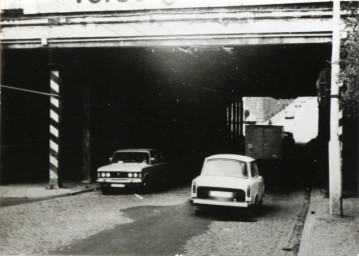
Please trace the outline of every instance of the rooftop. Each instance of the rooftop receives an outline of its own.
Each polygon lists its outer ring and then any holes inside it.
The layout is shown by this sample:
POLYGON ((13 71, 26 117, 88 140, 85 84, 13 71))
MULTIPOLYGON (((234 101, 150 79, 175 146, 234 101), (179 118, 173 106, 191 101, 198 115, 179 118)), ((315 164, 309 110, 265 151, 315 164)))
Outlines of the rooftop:
POLYGON ((206 160, 211 159, 230 159, 237 160, 245 162, 250 162, 256 160, 250 157, 241 155, 233 154, 216 154, 218 155, 213 155, 206 158, 206 160))

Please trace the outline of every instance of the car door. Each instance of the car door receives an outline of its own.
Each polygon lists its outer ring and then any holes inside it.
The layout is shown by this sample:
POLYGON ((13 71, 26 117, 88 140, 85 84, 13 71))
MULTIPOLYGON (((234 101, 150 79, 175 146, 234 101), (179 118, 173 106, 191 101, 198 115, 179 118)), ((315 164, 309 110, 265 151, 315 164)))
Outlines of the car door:
POLYGON ((164 169, 163 159, 159 151, 155 150, 156 151, 151 151, 151 168, 150 166, 151 171, 151 175, 154 182, 158 182, 162 181, 163 174, 165 167, 164 169))
POLYGON ((164 161, 164 159, 161 152, 158 149, 155 153, 158 167, 159 171, 161 177, 159 178, 163 179, 166 174, 168 167, 167 169, 167 165, 164 161))

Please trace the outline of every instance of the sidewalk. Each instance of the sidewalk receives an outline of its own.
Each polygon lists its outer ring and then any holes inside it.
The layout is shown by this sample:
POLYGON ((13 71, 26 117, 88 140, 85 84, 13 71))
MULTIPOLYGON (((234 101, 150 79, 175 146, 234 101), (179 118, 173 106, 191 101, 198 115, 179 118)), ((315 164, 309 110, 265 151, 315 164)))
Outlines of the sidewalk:
POLYGON ((54 197, 67 196, 94 190, 99 188, 99 185, 97 183, 65 182, 64 181, 63 188, 55 189, 47 189, 48 183, 25 184, 21 184, 1 185, 0 188, 0 198, 9 199, 42 199, 54 197))
POLYGON ((318 189, 313 189, 311 195, 310 205, 306 219, 299 250, 298 256, 334 256, 359 255, 359 197, 349 197, 343 200, 343 208, 344 216, 342 217, 329 214, 329 199, 318 189))

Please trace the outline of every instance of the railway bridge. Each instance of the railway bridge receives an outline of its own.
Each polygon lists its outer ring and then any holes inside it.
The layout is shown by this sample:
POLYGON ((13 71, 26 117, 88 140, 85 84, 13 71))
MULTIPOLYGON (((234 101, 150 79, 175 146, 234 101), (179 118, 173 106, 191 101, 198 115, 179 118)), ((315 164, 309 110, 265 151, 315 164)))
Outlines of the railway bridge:
POLYGON ((339 43, 344 27, 342 20, 349 12, 344 10, 348 2, 331 1, 323 0, 238 0, 234 1, 208 0, 141 0, 36 0, 28 1, 6 0, 2 6, 1 35, 0 41, 3 50, 2 107, 2 121, 3 145, 16 145, 3 148, 1 175, 3 182, 11 181, 10 172, 25 177, 24 167, 11 161, 24 154, 24 165, 38 166, 30 176, 50 177, 50 186, 57 187, 66 171, 74 173, 84 181, 90 181, 95 172, 96 164, 102 161, 109 152, 119 146, 143 146, 143 141, 152 146, 167 147, 169 152, 176 154, 194 145, 189 140, 198 146, 213 138, 219 138, 224 134, 229 120, 225 113, 231 112, 236 127, 234 137, 241 134, 241 101, 233 100, 246 96, 269 96, 278 97, 317 96, 316 82, 320 71, 329 66, 332 70, 331 124, 329 149, 330 155, 330 204, 332 213, 339 213, 341 206, 341 171, 340 112, 338 103, 339 43), (24 96, 14 93, 16 89, 45 96, 24 96), (20 113, 19 119, 14 121, 14 116, 20 113), (22 143, 29 146, 17 147, 22 143))

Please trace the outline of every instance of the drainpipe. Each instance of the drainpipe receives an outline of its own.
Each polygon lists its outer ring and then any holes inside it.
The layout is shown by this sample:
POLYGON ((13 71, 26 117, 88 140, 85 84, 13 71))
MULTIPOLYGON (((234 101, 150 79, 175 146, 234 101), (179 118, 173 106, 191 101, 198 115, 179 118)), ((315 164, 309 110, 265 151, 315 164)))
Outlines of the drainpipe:
POLYGON ((341 85, 339 79, 340 65, 339 67, 340 55, 340 0, 333 0, 333 23, 332 46, 331 77, 330 122, 329 160, 329 204, 330 214, 343 216, 342 199, 342 161, 341 150, 342 144, 340 140, 340 136, 342 132, 342 128, 339 124, 339 121, 342 117, 342 112, 339 106, 339 89, 341 85))
POLYGON ((88 82, 84 84, 83 95, 83 160, 82 183, 90 183, 91 181, 91 126, 91 93, 90 84, 89 80, 85 80, 88 82))

